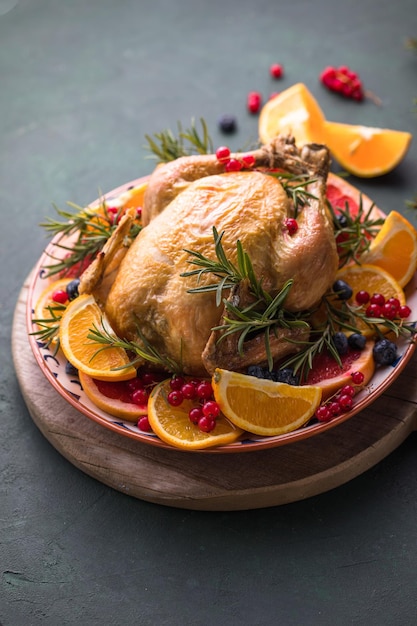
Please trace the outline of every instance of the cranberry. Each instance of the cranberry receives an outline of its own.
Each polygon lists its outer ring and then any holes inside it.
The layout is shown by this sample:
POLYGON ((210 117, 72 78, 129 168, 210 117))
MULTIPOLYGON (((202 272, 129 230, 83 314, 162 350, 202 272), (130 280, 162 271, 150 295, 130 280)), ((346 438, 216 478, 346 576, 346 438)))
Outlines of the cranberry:
POLYGON ((334 400, 328 404, 329 408, 329 409, 332 415, 332 416, 336 416, 340 414, 341 412, 341 407, 338 401, 334 400))
POLYGON ((185 379, 179 376, 175 376, 171 378, 170 383, 170 388, 173 390, 181 390, 182 387, 185 383, 185 379))
POLYGON ((352 397, 351 395, 344 394, 339 397, 338 402, 342 410, 349 410, 352 406, 353 402, 352 397))
POLYGON ((237 159, 232 158, 226 162, 225 168, 226 172, 234 172, 239 171, 241 170, 243 166, 241 162, 237 159))
POLYGON ((353 386, 351 385, 345 385, 340 391, 340 395, 347 395, 353 397, 355 393, 355 390, 353 386))
POLYGON ((411 315, 411 311, 410 307, 406 305, 403 305, 399 307, 398 313, 400 318, 407 318, 411 315))
POLYGON ((230 149, 226 146, 220 146, 216 151, 216 158, 221 162, 227 162, 229 159, 231 154, 230 149))
POLYGON ((281 64, 279 64, 275 63, 270 66, 270 73, 273 78, 281 78, 283 75, 283 68, 281 64))
POLYGON ((212 431, 215 427, 216 424, 214 419, 212 419, 203 415, 199 420, 198 423, 198 427, 199 427, 201 431, 208 433, 212 431))
POLYGON ((51 297, 53 302, 60 304, 65 304, 68 300, 68 295, 66 290, 64 290, 58 289, 53 292, 51 297))
POLYGON ((261 96, 259 92, 251 92, 248 94, 247 103, 247 107, 250 113, 258 113, 261 107, 262 100, 261 96))
POLYGON ((351 373, 351 377, 352 381, 355 385, 360 385, 363 383, 364 379, 364 375, 363 373, 359 371, 354 371, 356 372, 351 373))
POLYGON ((378 293, 374 293, 370 299, 370 303, 379 305, 381 308, 385 303, 385 298, 382 294, 378 293))
POLYGON ((145 432, 151 432, 152 430, 147 416, 143 416, 139 418, 137 425, 139 429, 145 432))
POLYGON ((385 319, 392 320, 397 316, 398 310, 396 306, 387 302, 382 306, 382 315, 385 319))
POLYGON ((206 400, 210 399, 212 397, 213 391, 212 386, 210 381, 203 381, 198 385, 197 390, 197 395, 199 399, 206 400))
POLYGON ((203 415, 202 408, 200 407, 195 407, 189 410, 189 418, 192 423, 196 425, 197 425, 199 421, 203 415))
POLYGON ((143 381, 141 378, 137 377, 135 378, 130 380, 126 382, 127 389, 132 393, 137 390, 142 389, 143 389, 144 385, 143 381))
POLYGON ((374 318, 380 318, 382 315, 382 308, 379 304, 374 303, 372 304, 371 304, 367 307, 365 312, 367 317, 374 318))
POLYGON ((362 290, 358 292, 357 293, 355 297, 356 302, 361 305, 366 304, 368 303, 370 299, 370 295, 367 291, 363 290, 362 290))
POLYGON ((167 397, 167 401, 171 406, 176 407, 181 405, 184 399, 183 392, 179 389, 175 389, 170 392, 167 397))
POLYGON ((287 218, 285 221, 285 225, 290 235, 294 235, 297 231, 298 229, 298 225, 297 221, 293 218, 287 218))
POLYGON ((316 417, 319 421, 324 422, 328 422, 332 418, 332 414, 328 406, 324 405, 322 405, 317 409, 316 413, 316 417))
POLYGON ((205 402, 202 408, 202 413, 203 411, 204 416, 208 417, 212 419, 216 419, 220 413, 220 408, 217 402, 209 400, 210 401, 205 402))
POLYGON ((143 389, 136 389, 131 395, 132 402, 137 405, 142 406, 147 404, 149 398, 149 394, 147 390, 143 389))
POLYGON ((184 398, 188 399, 192 399, 196 397, 197 395, 197 390, 195 385, 190 382, 186 382, 181 388, 184 398))
POLYGON ((250 168, 254 166, 255 164, 255 158, 252 154, 242 155, 242 162, 244 166, 250 168))
POLYGON ((389 304, 395 306, 397 310, 398 311, 401 305, 400 300, 399 302, 398 298, 392 297, 387 300, 387 304, 389 304))

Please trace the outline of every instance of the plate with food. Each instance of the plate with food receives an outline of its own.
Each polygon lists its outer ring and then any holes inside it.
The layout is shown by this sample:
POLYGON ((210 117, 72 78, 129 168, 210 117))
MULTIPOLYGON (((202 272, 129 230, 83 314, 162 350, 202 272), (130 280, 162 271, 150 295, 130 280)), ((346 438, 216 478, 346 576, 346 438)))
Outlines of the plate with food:
MULTIPOLYGON (((200 140, 198 154, 173 153, 148 176, 119 188, 86 207, 71 206, 43 224, 53 238, 36 265, 28 296, 27 321, 30 344, 38 364, 56 391, 82 414, 106 428, 150 445, 196 452, 225 453, 267 449, 317 435, 340 424, 371 404, 400 374, 414 352, 417 249, 416 230, 398 211, 385 215, 366 195, 330 171, 330 153, 325 144, 310 143, 298 148, 293 137, 281 135, 251 151, 231 153, 227 146, 214 150, 200 140)), ((193 126, 192 143, 195 148, 196 130, 193 126)))

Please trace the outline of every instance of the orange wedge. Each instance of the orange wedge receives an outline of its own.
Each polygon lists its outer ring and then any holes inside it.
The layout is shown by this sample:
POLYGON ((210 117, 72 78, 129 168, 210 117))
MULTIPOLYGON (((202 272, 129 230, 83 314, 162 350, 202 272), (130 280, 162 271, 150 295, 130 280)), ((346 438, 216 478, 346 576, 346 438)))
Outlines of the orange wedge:
POLYGON ((175 447, 187 450, 195 450, 234 443, 241 435, 243 431, 233 425, 223 415, 217 416, 215 429, 208 433, 204 432, 189 420, 189 410, 197 405, 193 400, 184 400, 180 406, 174 407, 168 404, 167 397, 170 390, 170 381, 166 380, 155 387, 150 396, 148 404, 148 419, 153 432, 163 441, 175 447))
POLYGON ((312 142, 322 142, 323 136, 322 128, 325 120, 323 113, 315 99, 303 83, 297 83, 268 101, 263 107, 260 114, 258 130, 261 143, 267 143, 280 134, 295 136, 296 144, 301 145, 312 142))
POLYGON ((94 326, 100 330, 110 332, 110 328, 105 322, 103 315, 93 296, 86 294, 78 297, 69 304, 62 317, 60 327, 60 344, 66 358, 75 368, 99 380, 128 380, 136 376, 136 369, 129 365, 129 359, 125 350, 118 347, 106 347, 87 338, 94 326))
POLYGON ((356 125, 344 124, 325 120, 322 127, 323 140, 327 145, 335 158, 344 169, 359 177, 374 177, 383 175, 395 168, 405 156, 411 143, 412 135, 407 132, 356 125))
POLYGON ((314 414, 320 403, 322 396, 322 388, 315 386, 295 386, 254 377, 222 369, 216 369, 212 381, 214 396, 222 411, 230 421, 238 427, 258 435, 267 436, 279 435, 293 431, 307 423, 314 414))
POLYGON ((383 225, 375 238, 370 245, 369 250, 360 259, 367 264, 372 264, 382 268, 389 272, 396 280, 401 287, 404 287, 410 280, 416 271, 417 267, 417 231, 409 221, 396 211, 392 211, 387 217, 383 225))

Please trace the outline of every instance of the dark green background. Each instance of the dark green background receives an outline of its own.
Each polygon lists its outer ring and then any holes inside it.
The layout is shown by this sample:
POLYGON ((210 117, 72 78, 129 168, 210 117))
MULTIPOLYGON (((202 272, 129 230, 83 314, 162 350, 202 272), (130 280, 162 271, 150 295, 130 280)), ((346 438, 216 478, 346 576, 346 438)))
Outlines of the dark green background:
MULTIPOLYGON (((0 0, 0 281, 0 622, 2 626, 38 625, 63 626, 72 624, 199 626, 223 624, 272 625, 413 625, 417 618, 417 436, 412 436, 383 462, 349 484, 309 500, 277 508, 242 512, 207 513, 167 508, 129 498, 87 477, 61 457, 42 436, 30 419, 19 390, 12 365, 10 339, 13 312, 21 285, 44 248, 46 238, 38 225, 51 211, 53 202, 63 207, 68 200, 85 205, 103 192, 152 171, 152 163, 145 158, 144 136, 203 116, 211 128, 215 146, 225 142, 215 127, 221 113, 234 113, 238 118, 239 132, 226 140, 233 149, 257 139, 257 118, 245 112, 247 91, 260 90, 264 96, 303 81, 318 99, 328 119, 416 132, 417 55, 404 48, 406 37, 417 37, 417 5, 415 0, 328 0, 256 1, 198 0, 0 0), (347 64, 360 73, 366 87, 380 96, 384 106, 344 100, 324 90, 317 79, 320 71, 327 65, 347 64), (272 62, 284 64, 285 78, 273 82, 267 70, 272 62)), ((361 181, 351 178, 385 210, 398 209, 415 222, 415 214, 406 212, 405 202, 417 194, 417 140, 400 166, 384 178, 361 181)))

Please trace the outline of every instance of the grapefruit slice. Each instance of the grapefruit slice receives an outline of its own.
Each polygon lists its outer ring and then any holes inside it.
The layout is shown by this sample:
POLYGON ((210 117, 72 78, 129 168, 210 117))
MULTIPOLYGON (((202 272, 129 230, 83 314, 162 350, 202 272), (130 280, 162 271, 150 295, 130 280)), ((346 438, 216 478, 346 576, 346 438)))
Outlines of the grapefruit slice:
POLYGON ((137 380, 132 378, 132 381, 115 381, 111 382, 98 380, 93 378, 79 370, 79 380, 86 395, 97 407, 113 416, 120 418, 127 421, 137 422, 141 416, 147 415, 147 401, 143 404, 137 404, 132 401, 132 397, 134 390, 133 381, 137 380))

